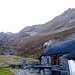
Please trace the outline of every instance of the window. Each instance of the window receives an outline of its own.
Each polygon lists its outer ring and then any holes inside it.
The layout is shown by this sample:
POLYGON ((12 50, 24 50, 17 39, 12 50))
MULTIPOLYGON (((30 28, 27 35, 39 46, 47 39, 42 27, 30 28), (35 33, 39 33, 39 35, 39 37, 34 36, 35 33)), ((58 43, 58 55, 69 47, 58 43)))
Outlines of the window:
POLYGON ((51 58, 52 65, 59 65, 59 57, 58 57, 55 56, 51 58))

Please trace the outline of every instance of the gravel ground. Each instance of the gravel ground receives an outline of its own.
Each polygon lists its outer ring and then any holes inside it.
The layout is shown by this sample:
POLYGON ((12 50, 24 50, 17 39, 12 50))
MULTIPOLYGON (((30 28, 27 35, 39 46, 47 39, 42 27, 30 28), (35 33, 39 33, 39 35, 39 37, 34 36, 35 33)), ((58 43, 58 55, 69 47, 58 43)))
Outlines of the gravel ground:
POLYGON ((12 72, 16 75, 38 75, 38 74, 34 72, 30 72, 29 70, 19 69, 10 69, 11 71, 12 72))

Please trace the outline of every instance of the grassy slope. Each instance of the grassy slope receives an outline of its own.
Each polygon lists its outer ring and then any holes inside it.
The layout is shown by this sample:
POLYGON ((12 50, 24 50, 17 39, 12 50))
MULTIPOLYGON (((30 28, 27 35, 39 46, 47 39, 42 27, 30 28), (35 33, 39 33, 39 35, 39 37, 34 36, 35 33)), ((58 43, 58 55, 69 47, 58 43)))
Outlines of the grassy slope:
POLYGON ((33 39, 28 42, 24 44, 20 44, 22 47, 17 50, 17 55, 23 56, 27 57, 25 56, 29 57, 33 57, 36 58, 40 56, 43 52, 44 51, 43 44, 47 41, 51 39, 59 40, 58 39, 60 40, 58 41, 65 41, 65 37, 66 38, 69 36, 71 36, 69 35, 75 33, 75 27, 71 27, 73 28, 61 29, 61 30, 50 33, 46 33, 48 34, 44 33, 47 35, 44 35, 40 34, 42 35, 37 35, 37 36, 30 38, 33 39))
POLYGON ((23 61, 21 60, 27 60, 28 63, 34 62, 38 60, 31 58, 24 58, 16 56, 12 56, 0 55, 0 65, 6 67, 4 66, 9 66, 11 64, 19 64, 23 61))
MULTIPOLYGON (((4 55, 0 55, 0 75, 15 75, 8 69, 13 68, 8 65, 13 64, 19 64, 23 61, 21 60, 27 60, 27 63, 32 63, 38 61, 36 59, 30 58, 24 58, 16 56, 10 56, 4 55), (8 68, 8 66, 9 66, 9 67, 8 68)), ((16 68, 18 68, 17 66, 16 68)))

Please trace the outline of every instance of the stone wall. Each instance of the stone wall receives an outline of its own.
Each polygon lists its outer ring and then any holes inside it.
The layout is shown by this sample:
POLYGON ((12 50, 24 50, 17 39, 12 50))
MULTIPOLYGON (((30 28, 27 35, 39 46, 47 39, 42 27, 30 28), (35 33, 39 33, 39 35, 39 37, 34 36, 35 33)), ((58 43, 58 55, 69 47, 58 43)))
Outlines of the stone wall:
POLYGON ((68 72, 69 68, 68 59, 66 59, 67 54, 64 55, 60 57, 59 56, 60 64, 60 69, 65 70, 67 70, 68 72))
MULTIPOLYGON (((59 57, 59 65, 52 65, 51 63, 51 56, 42 56, 41 59, 42 59, 41 62, 42 65, 51 65, 53 67, 54 67, 55 72, 56 71, 61 72, 62 75, 64 74, 65 75, 69 75, 69 68, 68 59, 66 59, 67 54, 64 55, 59 57)), ((51 72, 53 69, 50 69, 51 72)))
POLYGON ((42 56, 41 59, 41 64, 46 65, 48 64, 51 65, 51 57, 49 56, 42 56))

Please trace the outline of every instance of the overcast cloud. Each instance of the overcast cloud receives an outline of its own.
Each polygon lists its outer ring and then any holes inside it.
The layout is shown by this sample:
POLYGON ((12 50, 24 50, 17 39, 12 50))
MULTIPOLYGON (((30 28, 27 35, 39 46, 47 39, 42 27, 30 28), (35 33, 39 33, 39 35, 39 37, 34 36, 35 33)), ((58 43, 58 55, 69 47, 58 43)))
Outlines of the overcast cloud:
POLYGON ((75 0, 0 0, 0 32, 5 31, 3 32, 7 32, 9 31, 14 33, 18 32, 22 29, 27 26, 29 26, 37 24, 42 24, 48 21, 49 21, 56 16, 60 15, 61 13, 69 8, 74 8, 75 6, 75 0))

